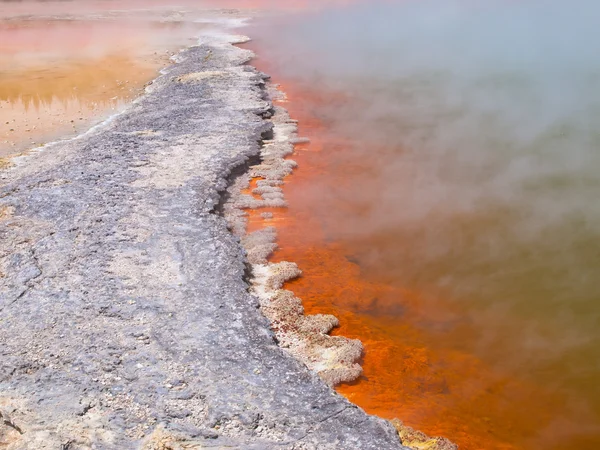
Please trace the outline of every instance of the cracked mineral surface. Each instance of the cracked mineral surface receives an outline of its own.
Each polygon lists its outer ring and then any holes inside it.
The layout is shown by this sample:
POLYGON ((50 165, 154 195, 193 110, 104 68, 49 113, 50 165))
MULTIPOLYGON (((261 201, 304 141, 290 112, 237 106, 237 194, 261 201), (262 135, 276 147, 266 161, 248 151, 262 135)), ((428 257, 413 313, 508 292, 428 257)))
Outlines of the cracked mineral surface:
POLYGON ((228 229, 224 218, 214 212, 230 172, 257 154, 267 124, 262 117, 271 107, 264 97, 264 76, 245 64, 252 54, 231 45, 229 37, 210 37, 179 55, 178 61, 147 89, 147 93, 125 112, 76 139, 58 142, 17 160, 0 174, 0 445, 12 449, 167 449, 176 448, 403 449, 392 424, 367 414, 334 392, 314 373, 279 349, 244 279, 246 257, 239 241, 228 229))

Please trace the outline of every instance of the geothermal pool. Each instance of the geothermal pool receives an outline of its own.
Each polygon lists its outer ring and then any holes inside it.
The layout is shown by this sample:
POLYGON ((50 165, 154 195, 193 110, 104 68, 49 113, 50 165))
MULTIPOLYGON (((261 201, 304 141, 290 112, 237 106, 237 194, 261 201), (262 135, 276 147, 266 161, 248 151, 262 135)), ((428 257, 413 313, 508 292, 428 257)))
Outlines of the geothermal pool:
MULTIPOLYGON (((491 1, 483 5, 466 0, 442 1, 339 2, 333 7, 305 13, 316 5, 308 0, 285 3, 295 14, 264 18, 245 31, 256 39, 250 46, 260 55, 252 63, 273 76, 289 97, 283 103, 311 143, 298 145, 292 157, 300 166, 285 182, 289 209, 273 211, 280 248, 272 259, 296 261, 305 274, 286 286, 302 299, 308 313, 332 313, 340 319, 339 334, 364 341, 364 377, 337 390, 371 413, 399 419, 430 434, 446 436, 465 449, 575 449, 600 447, 600 308, 600 212, 595 204, 600 196, 598 24, 599 7, 589 1, 491 1)), ((179 48, 194 42, 194 35, 204 26, 197 12, 211 3, 128 0, 115 9, 113 2, 2 2, 0 8, 0 157, 27 150, 54 139, 76 135, 116 112, 137 96, 179 48)), ((276 1, 231 1, 231 7, 258 8, 283 6, 276 1)))
POLYGON ((288 18, 250 31, 259 57, 253 62, 281 83, 289 98, 283 103, 312 143, 299 145, 292 157, 300 166, 284 187, 290 206, 275 222, 280 248, 272 259, 296 261, 305 275, 286 286, 303 300, 308 313, 332 313, 341 319, 337 333, 365 342, 364 377, 337 390, 370 412, 389 418, 397 417, 429 434, 446 436, 464 448, 575 449, 600 447, 600 277, 600 212, 595 201, 600 197, 600 108, 596 5, 585 1, 570 3, 531 1, 477 3, 464 1, 380 2, 288 18))

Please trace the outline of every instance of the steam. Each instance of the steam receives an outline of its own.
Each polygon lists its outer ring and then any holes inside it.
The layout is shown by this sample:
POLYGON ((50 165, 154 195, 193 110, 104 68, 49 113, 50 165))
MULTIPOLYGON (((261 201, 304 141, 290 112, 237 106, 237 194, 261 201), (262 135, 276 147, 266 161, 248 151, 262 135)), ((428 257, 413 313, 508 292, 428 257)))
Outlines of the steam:
POLYGON ((361 167, 363 175, 348 175, 350 183, 324 183, 305 195, 329 222, 328 233, 353 245, 365 274, 430 294, 432 308, 449 302, 459 306, 477 339, 464 344, 496 364, 543 378, 548 368, 555 370, 540 382, 591 398, 591 408, 600 409, 600 388, 589 380, 598 379, 600 369, 593 361, 600 359, 600 311, 597 306, 600 294, 600 66, 600 3, 586 0, 459 1, 424 0, 373 3, 283 19, 252 31, 276 75, 319 90, 343 92, 345 101, 311 106, 329 124, 332 135, 353 141, 340 152, 329 147, 332 173, 361 167))

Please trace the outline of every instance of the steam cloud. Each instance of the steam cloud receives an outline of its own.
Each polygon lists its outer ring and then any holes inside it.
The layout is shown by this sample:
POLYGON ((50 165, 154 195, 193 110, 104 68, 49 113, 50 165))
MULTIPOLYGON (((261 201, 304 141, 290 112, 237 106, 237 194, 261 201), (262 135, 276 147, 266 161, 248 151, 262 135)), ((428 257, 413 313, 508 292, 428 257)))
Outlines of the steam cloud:
POLYGON ((430 292, 433 304, 442 300, 460 305, 478 338, 468 346, 491 361, 541 377, 549 367, 552 374, 540 381, 573 393, 574 404, 589 397, 588 406, 599 413, 600 389, 596 383, 600 370, 595 363, 600 357, 600 276, 600 58, 600 3, 586 0, 459 1, 424 0, 373 3, 283 19, 252 31, 269 62, 278 62, 275 72, 299 84, 345 93, 345 102, 320 104, 314 112, 329 123, 332 134, 354 141, 341 152, 331 150, 331 172, 360 167, 363 175, 348 175, 352 182, 318 185, 305 196, 331 224, 328 231, 333 237, 351 242, 366 273, 390 282, 430 292))

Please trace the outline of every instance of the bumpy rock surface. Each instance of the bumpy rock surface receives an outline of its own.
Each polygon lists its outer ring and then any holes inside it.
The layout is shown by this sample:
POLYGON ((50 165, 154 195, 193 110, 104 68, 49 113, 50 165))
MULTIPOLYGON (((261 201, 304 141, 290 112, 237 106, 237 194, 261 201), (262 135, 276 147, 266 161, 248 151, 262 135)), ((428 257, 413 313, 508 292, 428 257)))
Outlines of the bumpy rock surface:
POLYGON ((230 172, 259 151, 258 141, 266 130, 262 115, 271 107, 264 99, 262 76, 245 65, 249 53, 216 39, 180 54, 180 61, 148 88, 148 93, 121 116, 75 140, 58 143, 18 161, 15 167, 0 172, 0 445, 12 449, 159 449, 192 448, 304 449, 402 449, 395 429, 387 422, 368 415, 332 391, 313 373, 279 349, 244 280, 245 263, 240 241, 229 232, 223 218, 213 212, 230 172))
MULTIPOLYGON (((360 341, 340 336, 329 335, 333 328, 339 326, 338 318, 330 315, 305 315, 301 301, 292 292, 283 289, 284 283, 303 274, 294 262, 283 261, 275 264, 267 259, 276 248, 276 228, 268 226, 247 234, 247 210, 286 206, 283 188, 284 180, 296 166, 295 162, 285 158, 293 153, 294 143, 304 141, 297 134, 297 124, 281 106, 275 106, 270 121, 273 125, 272 139, 263 141, 259 163, 251 166, 247 172, 234 178, 225 195, 227 200, 223 206, 224 215, 234 233, 241 237, 241 242, 247 253, 247 260, 251 268, 251 292, 258 298, 261 311, 269 320, 279 345, 318 374, 327 383, 332 386, 358 379, 363 372, 359 362, 363 353, 363 347, 360 341), (251 179, 256 181, 256 188, 251 189, 251 179)), ((281 97, 281 93, 269 85, 269 99, 281 97)), ((269 221, 273 218, 273 212, 262 218, 269 221)))

